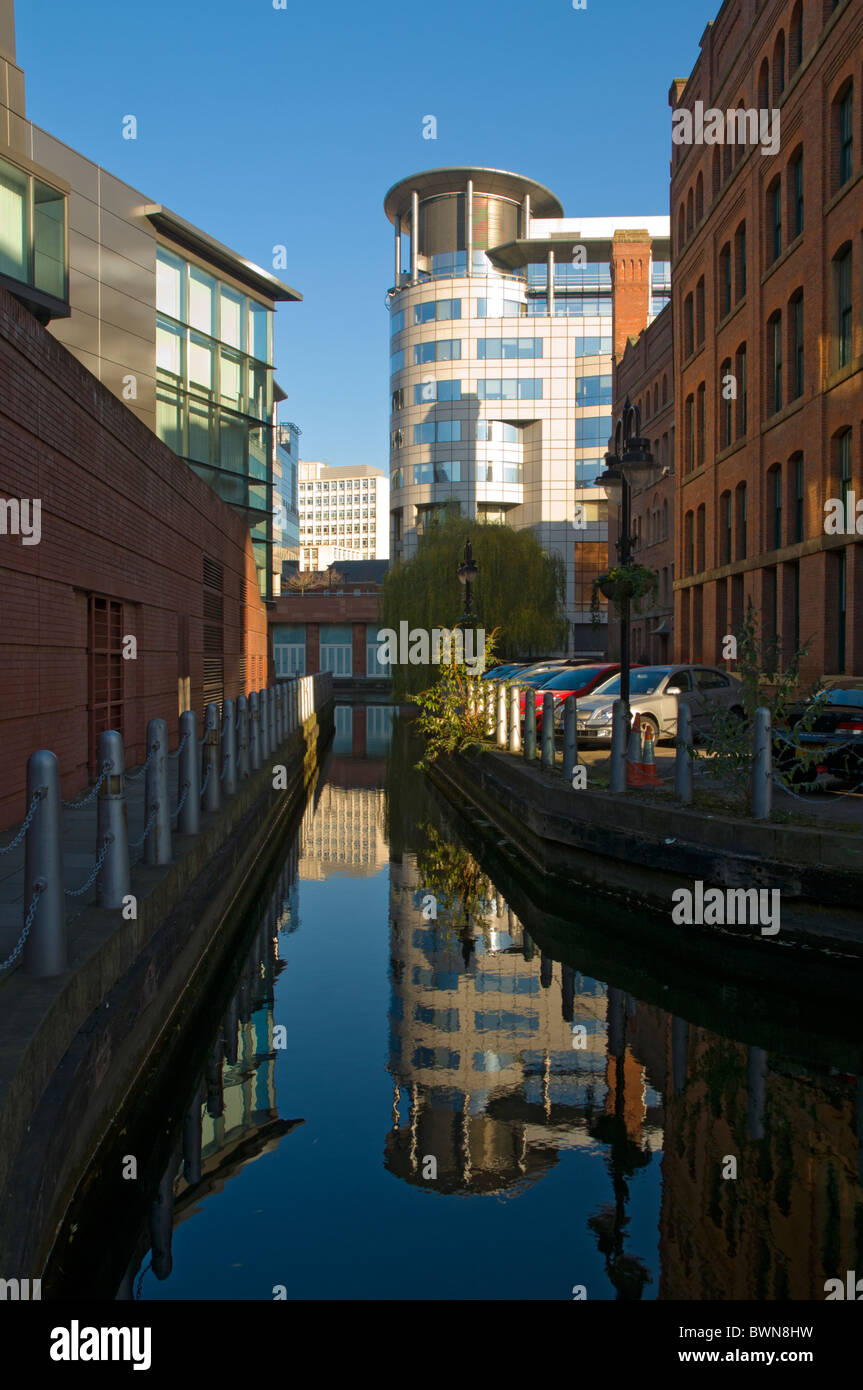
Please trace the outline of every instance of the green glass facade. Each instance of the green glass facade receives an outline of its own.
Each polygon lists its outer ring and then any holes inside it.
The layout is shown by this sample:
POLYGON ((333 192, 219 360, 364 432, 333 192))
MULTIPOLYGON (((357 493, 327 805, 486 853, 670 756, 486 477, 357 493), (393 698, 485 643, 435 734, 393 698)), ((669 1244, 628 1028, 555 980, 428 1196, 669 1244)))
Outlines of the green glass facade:
POLYGON ((161 246, 157 255, 157 434, 225 500, 241 512, 251 529, 261 594, 266 600, 272 597, 271 565, 273 493, 273 313, 265 305, 161 246))

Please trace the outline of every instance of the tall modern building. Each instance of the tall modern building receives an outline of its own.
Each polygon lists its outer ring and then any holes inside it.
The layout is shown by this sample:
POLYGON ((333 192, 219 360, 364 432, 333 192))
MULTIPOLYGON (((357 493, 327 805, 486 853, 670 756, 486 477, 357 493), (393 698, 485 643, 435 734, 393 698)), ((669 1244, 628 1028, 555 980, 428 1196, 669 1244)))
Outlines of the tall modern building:
POLYGON ((251 531, 261 595, 272 598, 274 403, 280 393, 274 380, 273 325, 276 302, 299 301, 303 296, 257 265, 26 120, 25 73, 17 66, 13 0, 0 0, 0 285, 13 293, 88 369, 243 517, 251 531))
POLYGON ((398 182, 386 195, 384 209, 395 230, 394 283, 389 292, 391 340, 390 541, 392 558, 410 558, 427 523, 451 503, 477 521, 531 528, 542 546, 564 560, 571 650, 595 650, 605 642, 591 626, 590 599, 593 577, 605 568, 607 552, 606 502, 594 486, 611 433, 613 260, 624 264, 617 281, 625 285, 625 242, 615 241, 615 232, 638 229, 649 233, 653 251, 651 313, 658 312, 669 296, 669 218, 564 218, 561 202, 547 188, 524 176, 486 168, 460 167, 426 171, 398 182), (582 526, 574 526, 580 502, 582 526))
POLYGON ((300 465, 299 496, 300 526, 300 570, 321 570, 340 560, 388 559, 388 522, 389 480, 383 472, 366 465, 339 467, 312 461, 302 461, 300 465))

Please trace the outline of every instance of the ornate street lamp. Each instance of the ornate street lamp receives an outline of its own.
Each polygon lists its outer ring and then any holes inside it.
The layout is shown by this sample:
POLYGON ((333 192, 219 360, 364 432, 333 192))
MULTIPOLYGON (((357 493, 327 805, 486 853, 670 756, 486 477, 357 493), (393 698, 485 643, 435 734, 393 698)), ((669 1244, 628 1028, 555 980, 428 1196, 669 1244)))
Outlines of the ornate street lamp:
POLYGON ((472 586, 478 574, 478 567, 472 556, 472 545, 470 539, 465 542, 464 558, 457 570, 457 576, 465 591, 465 611, 460 621, 460 625, 468 625, 472 620, 472 586))
MULTIPOLYGON (((631 563, 633 540, 631 533, 631 494, 632 476, 653 469, 655 465, 650 449, 650 440, 641 436, 640 410, 627 397, 613 437, 609 442, 609 451, 605 456, 605 470, 596 480, 596 484, 604 490, 608 502, 620 507, 620 529, 616 547, 622 568, 631 563)), ((621 617, 620 658, 621 669, 620 694, 628 713, 630 693, 630 620, 629 597, 625 596, 618 601, 621 617)))

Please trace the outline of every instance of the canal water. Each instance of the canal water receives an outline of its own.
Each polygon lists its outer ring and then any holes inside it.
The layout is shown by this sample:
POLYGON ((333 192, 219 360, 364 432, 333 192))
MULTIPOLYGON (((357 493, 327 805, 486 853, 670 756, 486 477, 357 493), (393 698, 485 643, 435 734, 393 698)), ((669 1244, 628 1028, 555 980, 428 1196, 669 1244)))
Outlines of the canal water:
POLYGON ((793 1009, 657 953, 652 934, 638 950, 631 929, 651 926, 649 916, 577 887, 550 900, 499 834, 447 804, 414 767, 418 752, 408 725, 388 706, 337 708, 336 741, 254 911, 238 926, 235 963, 216 994, 192 1011, 168 1062, 157 1064, 103 1144, 56 1245, 45 1294, 142 1299, 823 1299, 825 1279, 863 1268, 860 1047, 853 1028, 800 1000, 793 1009), (120 1176, 130 1155, 139 1164, 136 1182, 120 1176))

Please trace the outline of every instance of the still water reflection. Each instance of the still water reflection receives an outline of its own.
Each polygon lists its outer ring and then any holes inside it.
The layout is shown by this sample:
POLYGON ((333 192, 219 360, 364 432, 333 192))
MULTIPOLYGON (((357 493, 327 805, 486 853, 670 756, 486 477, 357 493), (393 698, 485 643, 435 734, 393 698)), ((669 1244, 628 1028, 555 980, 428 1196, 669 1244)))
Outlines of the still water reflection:
POLYGON ((673 985, 661 959, 635 963, 615 933, 625 909, 584 899, 543 906, 491 835, 467 826, 416 773, 409 729, 386 707, 339 708, 332 754, 246 936, 253 934, 205 1036, 190 1032, 186 1058, 156 1077, 107 1139, 52 1270, 53 1291, 147 1299, 398 1298, 570 1299, 577 1285, 592 1299, 823 1299, 825 1278, 863 1267, 860 1053, 853 1043, 772 1022, 763 1006, 755 1029, 749 1002, 694 973, 673 985), (115 1179, 120 1152, 147 1155, 137 1197, 115 1179))

